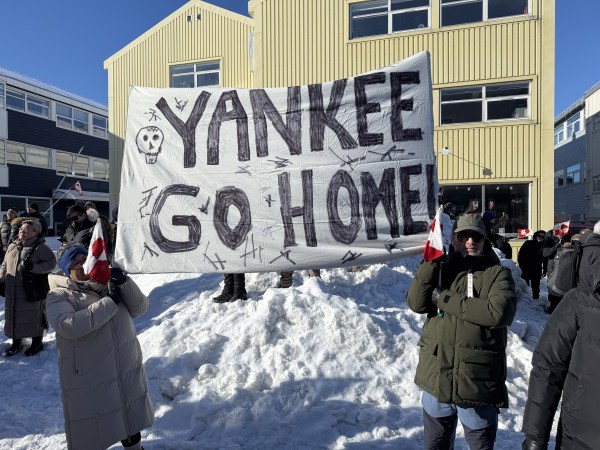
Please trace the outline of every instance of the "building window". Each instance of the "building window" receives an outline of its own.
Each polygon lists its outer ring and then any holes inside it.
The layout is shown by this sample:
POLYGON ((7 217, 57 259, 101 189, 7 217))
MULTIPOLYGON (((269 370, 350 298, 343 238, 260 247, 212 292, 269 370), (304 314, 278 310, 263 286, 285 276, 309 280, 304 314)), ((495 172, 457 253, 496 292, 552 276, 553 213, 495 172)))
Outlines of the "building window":
POLYGON ((107 119, 104 117, 94 115, 92 116, 93 134, 98 137, 107 138, 107 119))
POLYGON ((529 14, 529 7, 528 0, 442 0, 441 5, 441 26, 448 26, 469 23, 514 16, 525 15, 529 14))
POLYGON ((592 178, 592 184, 593 192, 600 192, 600 176, 596 176, 592 178))
POLYGON ((9 88, 10 89, 6 89, 6 103, 9 108, 20 111, 38 115, 45 117, 49 117, 49 113, 50 101, 40 97, 20 91, 9 88))
POLYGON ((93 178, 101 180, 109 180, 109 161, 105 160, 95 159, 93 161, 93 178))
POLYGON ((52 150, 46 148, 10 141, 6 141, 6 163, 35 166, 49 168, 51 164, 51 154, 52 150))
POLYGON ((30 95, 27 95, 27 112, 32 113, 45 117, 49 117, 49 111, 50 103, 48 100, 30 95))
POLYGON ((491 121, 498 120, 529 118, 529 82, 515 82, 481 86, 441 89, 441 125, 448 124, 491 121))
POLYGON ((444 202, 451 203, 455 217, 464 214, 481 214, 487 211, 493 212, 495 216, 495 221, 493 225, 493 231, 507 237, 517 237, 517 229, 528 228, 529 212, 529 185, 525 183, 512 183, 507 184, 463 185, 444 185, 444 202))
POLYGON ((581 165, 580 163, 570 166, 566 169, 566 184, 568 185, 580 183, 581 179, 580 177, 581 175, 581 165))
POLYGON ((564 140, 564 124, 562 124, 555 128, 554 135, 554 144, 555 146, 564 140))
POLYGON ((25 111, 25 93, 11 89, 6 89, 6 106, 9 108, 20 111, 25 111))
POLYGON ((575 133, 579 132, 582 128, 581 124, 582 122, 582 111, 579 111, 579 112, 575 114, 568 119, 567 120, 566 124, 567 130, 567 138, 569 138, 575 133))
POLYGON ((350 38, 352 39, 370 36, 389 34, 397 32, 425 28, 429 28, 430 18, 430 0, 377 0, 373 1, 350 4, 350 38))
POLYGON ((5 141, 1 140, 0 141, 0 165, 6 165, 6 158, 5 145, 5 141))
POLYGON ((207 86, 220 86, 220 61, 210 61, 206 62, 194 63, 170 66, 170 87, 181 88, 189 88, 207 86))
POLYGON ((109 179, 109 161, 103 159, 77 155, 76 154, 62 151, 56 151, 56 168, 57 174, 96 179, 106 181, 109 179))
POLYGON ((5 87, 4 83, 0 83, 0 108, 4 108, 5 104, 5 87))
POLYGON ((59 103, 56 103, 56 120, 57 126, 82 132, 88 133, 88 113, 84 111, 59 103))
POLYGON ((556 171, 554 174, 554 187, 562 187, 564 184, 564 169, 563 169, 556 171))

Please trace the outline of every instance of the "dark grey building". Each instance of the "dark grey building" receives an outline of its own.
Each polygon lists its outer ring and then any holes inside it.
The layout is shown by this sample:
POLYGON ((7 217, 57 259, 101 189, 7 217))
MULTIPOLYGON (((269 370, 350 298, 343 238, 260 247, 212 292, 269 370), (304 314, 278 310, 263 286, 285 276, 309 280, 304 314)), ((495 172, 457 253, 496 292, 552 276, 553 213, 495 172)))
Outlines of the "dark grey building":
POLYGON ((108 111, 105 106, 28 77, 0 67, 0 211, 3 216, 10 207, 22 212, 30 202, 38 203, 40 213, 44 213, 49 225, 49 235, 57 234, 62 228, 68 206, 90 200, 94 202, 101 213, 109 215, 108 111), (82 191, 70 189, 78 183, 82 191))
POLYGON ((560 222, 568 220, 585 221, 592 221, 600 218, 600 83, 597 83, 578 100, 563 112, 555 118, 554 144, 555 152, 554 156, 555 222, 560 222))

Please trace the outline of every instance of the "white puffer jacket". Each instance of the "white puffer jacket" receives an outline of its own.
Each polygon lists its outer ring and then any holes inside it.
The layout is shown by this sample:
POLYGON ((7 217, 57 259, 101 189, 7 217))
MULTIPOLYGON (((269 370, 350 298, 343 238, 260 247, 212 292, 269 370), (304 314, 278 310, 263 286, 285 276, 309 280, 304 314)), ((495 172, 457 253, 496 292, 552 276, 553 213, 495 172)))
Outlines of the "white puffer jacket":
POLYGON ((122 302, 117 305, 107 295, 107 287, 91 281, 78 283, 62 275, 49 275, 49 283, 51 289, 47 297, 47 313, 49 323, 56 332, 60 379, 67 441, 69 450, 102 450, 150 426, 154 419, 154 412, 147 390, 147 379, 142 363, 142 355, 132 319, 146 312, 149 306, 149 300, 129 277, 121 287, 122 302))

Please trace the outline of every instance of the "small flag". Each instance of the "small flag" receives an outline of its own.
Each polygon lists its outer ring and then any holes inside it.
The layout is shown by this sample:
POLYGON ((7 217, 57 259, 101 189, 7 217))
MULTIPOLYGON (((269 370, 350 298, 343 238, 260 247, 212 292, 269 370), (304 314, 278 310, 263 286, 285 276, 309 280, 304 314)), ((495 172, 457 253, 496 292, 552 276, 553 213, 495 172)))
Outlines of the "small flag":
POLYGON ((532 235, 532 233, 530 229, 517 229, 518 238, 525 238, 532 235))
POLYGON ((553 234, 557 236, 564 236, 568 234, 569 233, 570 225, 570 221, 566 221, 566 222, 559 223, 554 226, 553 230, 553 234))
POLYGON ((429 236, 427 240, 423 254, 423 259, 427 262, 432 261, 442 256, 445 251, 441 220, 443 207, 440 207, 437 212, 435 217, 432 222, 429 236))
POLYGON ((93 280, 103 284, 107 284, 110 277, 110 268, 106 254, 106 246, 104 241, 102 227, 100 219, 98 218, 95 225, 92 236, 88 255, 83 267, 85 273, 93 280))
POLYGON ((69 188, 69 190, 75 190, 80 194, 78 195, 83 196, 83 192, 79 181, 77 181, 74 185, 69 188))

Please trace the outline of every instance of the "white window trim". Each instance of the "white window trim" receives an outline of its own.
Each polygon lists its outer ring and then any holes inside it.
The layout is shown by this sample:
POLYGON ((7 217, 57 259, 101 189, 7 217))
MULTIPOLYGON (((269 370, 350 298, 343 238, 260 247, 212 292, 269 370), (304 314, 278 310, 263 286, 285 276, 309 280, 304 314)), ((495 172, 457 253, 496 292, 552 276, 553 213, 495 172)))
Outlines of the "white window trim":
POLYGON ((5 103, 6 108, 9 109, 25 113, 39 117, 47 119, 51 119, 51 109, 52 101, 49 99, 38 95, 32 94, 20 89, 12 87, 13 86, 8 87, 4 86, 4 92, 5 98, 8 90, 20 93, 24 95, 24 108, 23 110, 11 107, 11 106, 5 103), (47 109, 49 113, 46 115, 40 114, 35 111, 31 111, 29 108, 29 98, 33 98, 35 99, 44 101, 48 103, 47 109))
POLYGON ((514 15, 491 18, 489 18, 489 9, 488 5, 490 0, 457 0, 456 2, 450 3, 442 4, 440 0, 440 28, 465 25, 476 22, 466 22, 458 24, 448 25, 441 25, 443 18, 443 10, 445 7, 458 5, 462 4, 477 3, 482 3, 482 22, 490 21, 503 20, 508 18, 512 18, 526 16, 531 16, 531 0, 528 0, 527 4, 528 14, 518 14, 514 15))
POLYGON ((568 117, 562 122, 554 129, 554 138, 562 132, 563 137, 554 143, 555 148, 556 147, 567 141, 575 136, 579 136, 583 132, 585 131, 585 118, 584 109, 582 109, 572 115, 568 117), (568 134, 568 130, 569 126, 568 121, 577 115, 580 117, 573 123, 579 123, 580 129, 576 132, 571 133, 571 135, 568 134))
POLYGON ((5 107, 5 94, 6 88, 5 83, 1 82, 0 83, 0 109, 4 109, 5 107))
POLYGON ((4 159, 6 165, 11 164, 31 166, 37 168, 52 169, 52 149, 34 145, 30 145, 28 144, 15 141, 3 140, 4 144, 4 148, 0 151, 4 151, 4 159), (25 162, 20 162, 8 161, 7 152, 7 145, 12 144, 24 147, 25 155, 25 162), (30 147, 41 150, 45 150, 48 151, 48 165, 42 165, 33 163, 29 161, 29 157, 28 152, 30 147))
MULTIPOLYGON (((94 178, 94 161, 100 161, 109 164, 109 160, 85 155, 78 155, 74 153, 62 150, 56 150, 56 155, 54 158, 55 163, 54 168, 58 176, 59 175, 65 175, 73 177, 89 179, 99 181, 103 181, 107 182, 110 180, 107 178, 94 178), (87 158, 88 162, 87 176, 79 174, 75 172, 75 165, 73 162, 76 156, 87 158), (58 154, 62 154, 70 156, 71 161, 70 172, 62 171, 58 170, 57 158, 58 154)), ((109 170, 106 175, 110 176, 109 170)))
POLYGON ((482 97, 478 99, 469 99, 445 101, 441 101, 441 91, 456 89, 458 88, 446 88, 440 90, 440 126, 453 126, 468 123, 481 123, 479 122, 457 122, 449 124, 442 124, 442 105, 447 104, 470 103, 481 102, 482 112, 482 118, 481 122, 493 123, 498 122, 522 120, 531 120, 531 81, 524 81, 520 82, 499 83, 487 85, 467 86, 472 88, 481 87, 482 91, 481 93, 482 97), (522 99, 527 99, 527 111, 525 117, 494 119, 488 119, 488 103, 499 101, 514 100, 519 100, 522 99), (511 84, 515 84, 516 83, 527 83, 528 85, 529 94, 518 95, 498 97, 487 97, 487 88, 511 84))
MULTIPOLYGON (((369 38, 375 36, 379 36, 407 32, 424 29, 431 29, 431 0, 429 0, 428 6, 415 7, 392 11, 391 6, 391 0, 387 0, 387 11, 385 12, 372 13, 368 14, 363 14, 353 17, 349 14, 350 24, 350 40, 369 38), (380 17, 386 15, 388 16, 388 28, 387 33, 370 35, 352 38, 352 33, 353 19, 360 19, 372 17, 380 17), (417 11, 422 11, 427 9, 428 15, 428 26, 424 28, 415 28, 403 30, 393 31, 393 16, 417 11)), ((354 2, 349 5, 350 9, 354 5, 361 3, 369 3, 377 0, 370 0, 372 1, 358 2, 354 2)))
POLYGON ((193 75, 194 84, 194 88, 199 87, 197 84, 197 76, 201 74, 209 74, 218 73, 218 84, 200 87, 220 87, 222 84, 222 61, 219 59, 213 59, 215 60, 210 60, 190 62, 181 64, 174 64, 169 66, 169 84, 175 78, 185 75, 193 75), (193 65, 193 71, 174 75, 170 72, 172 68, 185 65, 193 65), (205 63, 219 63, 219 69, 196 71, 196 64, 202 64, 205 63))
POLYGON ((59 104, 63 106, 71 109, 72 113, 72 117, 68 117, 58 113, 58 107, 55 108, 55 120, 57 127, 74 131, 85 134, 92 134, 90 123, 90 113, 86 111, 64 103, 57 102, 57 106, 59 104), (75 127, 75 121, 82 121, 75 118, 75 111, 78 111, 82 113, 86 114, 87 120, 87 130, 83 130, 75 127), (67 127, 58 121, 58 117, 60 117, 66 121, 70 121, 71 127, 67 127))

